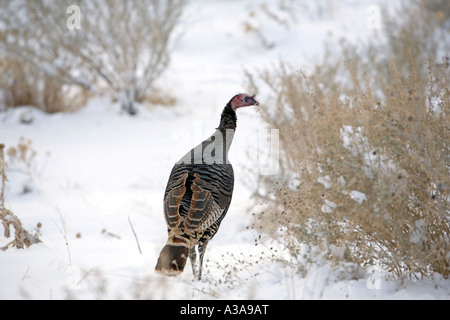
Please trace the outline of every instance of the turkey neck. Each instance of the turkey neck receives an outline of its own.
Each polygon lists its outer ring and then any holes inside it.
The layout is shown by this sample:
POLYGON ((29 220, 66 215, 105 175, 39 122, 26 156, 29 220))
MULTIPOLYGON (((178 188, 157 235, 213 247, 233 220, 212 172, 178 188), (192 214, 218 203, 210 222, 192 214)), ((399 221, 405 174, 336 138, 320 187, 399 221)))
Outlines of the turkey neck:
POLYGON ((222 142, 222 147, 225 152, 224 157, 225 162, 229 164, 228 157, 228 152, 234 137, 234 135, 237 125, 237 116, 230 103, 228 103, 222 111, 220 123, 214 135, 216 135, 219 131, 222 138, 217 140, 216 144, 222 142))
POLYGON ((223 131, 230 129, 235 130, 237 125, 237 116, 230 103, 228 103, 223 110, 222 114, 221 115, 220 126, 219 124, 218 130, 223 131))
POLYGON ((210 137, 191 150, 180 159, 177 163, 192 164, 230 164, 228 158, 228 152, 231 145, 236 127, 237 119, 236 115, 230 104, 227 104, 222 113, 219 127, 216 130, 210 137))

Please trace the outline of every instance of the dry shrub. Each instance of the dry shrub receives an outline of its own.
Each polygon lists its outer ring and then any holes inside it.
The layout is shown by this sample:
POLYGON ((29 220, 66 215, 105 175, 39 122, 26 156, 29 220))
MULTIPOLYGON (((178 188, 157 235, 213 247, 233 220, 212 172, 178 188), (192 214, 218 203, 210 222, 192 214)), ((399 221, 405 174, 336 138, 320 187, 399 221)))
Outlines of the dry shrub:
POLYGON ((46 86, 49 80, 56 92, 46 93, 43 97, 58 98, 59 92, 67 87, 70 93, 85 90, 95 94, 108 94, 121 101, 123 109, 132 115, 136 113, 134 102, 144 101, 156 81, 168 66, 174 28, 177 24, 184 6, 185 0, 172 0, 168 1, 152 0, 126 2, 117 0, 97 0, 93 1, 67 0, 58 2, 16 0, 0 2, 0 22, 4 27, 0 32, 0 53, 23 67, 23 73, 27 74, 27 70, 32 69, 38 77, 33 78, 35 86, 46 86))
MULTIPOLYGON (((7 148, 6 153, 8 164, 8 170, 11 175, 10 177, 16 186, 21 185, 20 193, 24 194, 32 192, 36 189, 36 181, 41 175, 46 165, 46 161, 42 167, 38 167, 36 159, 37 155, 38 154, 33 145, 32 140, 20 137, 17 145, 12 145, 7 148)), ((45 155, 47 160, 50 155, 48 151, 45 155)), ((25 121, 26 117, 25 117, 20 121, 25 121)))
POLYGON ((332 16, 336 8, 336 1, 328 0, 305 1, 301 0, 273 0, 271 1, 254 1, 248 5, 248 14, 241 23, 244 32, 257 38, 264 49, 269 50, 277 46, 277 39, 266 32, 267 29, 276 26, 283 27, 287 29, 296 24, 299 20, 303 20, 303 13, 308 12, 308 19, 319 19, 332 16))
POLYGON ((3 235, 8 240, 11 236, 11 226, 14 230, 14 238, 4 246, 0 247, 0 250, 4 251, 11 247, 20 248, 26 248, 36 243, 40 242, 39 236, 40 232, 41 225, 42 224, 38 223, 34 234, 27 231, 23 226, 20 220, 14 213, 9 210, 5 208, 4 201, 4 195, 7 178, 5 172, 6 164, 4 160, 4 144, 0 144, 0 178, 1 182, 0 195, 0 220, 4 230, 3 235))
POLYGON ((396 86, 385 89, 388 99, 382 105, 374 99, 369 89, 360 87, 358 79, 354 78, 355 84, 359 89, 351 96, 342 98, 331 92, 325 93, 301 74, 290 73, 284 68, 280 68, 284 73, 278 74, 281 86, 272 87, 282 108, 277 109, 277 118, 268 118, 272 125, 280 129, 280 141, 283 154, 282 167, 288 175, 274 186, 273 191, 277 210, 260 214, 272 233, 280 236, 293 255, 299 254, 302 243, 329 250, 329 256, 354 262, 362 266, 379 264, 399 275, 404 273, 427 275, 437 272, 447 277, 450 273, 449 202, 450 181, 448 168, 450 119, 448 114, 450 102, 448 77, 444 71, 430 65, 430 85, 426 91, 416 86, 416 82, 403 83, 397 75, 396 86))
POLYGON ((27 140, 23 137, 20 137, 19 141, 17 146, 12 146, 8 148, 7 153, 10 162, 14 164, 18 163, 22 163, 28 173, 30 171, 37 153, 32 146, 32 140, 27 140))
POLYGON ((255 225, 284 245, 301 272, 305 261, 319 263, 323 260, 339 263, 350 262, 362 267, 378 266, 396 276, 432 276, 436 272, 447 278, 450 274, 450 186, 449 162, 450 120, 449 114, 450 98, 449 68, 447 64, 424 59, 429 53, 422 47, 419 51, 407 50, 408 44, 416 43, 411 33, 402 50, 396 50, 402 45, 387 45, 384 61, 379 55, 376 59, 358 54, 356 50, 343 51, 347 60, 345 73, 339 73, 339 68, 344 68, 341 60, 326 60, 307 76, 286 63, 260 73, 258 79, 249 74, 249 83, 255 85, 261 79, 272 99, 261 109, 261 114, 271 126, 280 129, 280 174, 276 177, 260 177, 270 191, 261 195, 269 209, 258 213, 255 225))
POLYGON ((2 98, 0 102, 3 107, 10 108, 21 106, 33 106, 48 113, 65 112, 76 111, 84 105, 90 96, 89 91, 82 87, 70 85, 46 73, 27 61, 22 61, 16 56, 1 55, 0 64, 0 86, 2 94, 2 98))
POLYGON ((153 88, 145 97, 144 102, 152 106, 158 105, 167 107, 174 106, 177 102, 177 100, 171 93, 164 90, 153 88))

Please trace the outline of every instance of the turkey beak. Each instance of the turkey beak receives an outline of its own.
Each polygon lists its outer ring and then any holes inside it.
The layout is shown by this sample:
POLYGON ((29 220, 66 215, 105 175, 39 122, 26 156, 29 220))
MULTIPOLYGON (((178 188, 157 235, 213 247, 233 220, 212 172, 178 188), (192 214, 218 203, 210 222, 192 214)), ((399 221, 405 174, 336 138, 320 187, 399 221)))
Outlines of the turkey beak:
POLYGON ((259 106, 259 102, 254 99, 254 96, 252 96, 253 101, 253 105, 259 106))

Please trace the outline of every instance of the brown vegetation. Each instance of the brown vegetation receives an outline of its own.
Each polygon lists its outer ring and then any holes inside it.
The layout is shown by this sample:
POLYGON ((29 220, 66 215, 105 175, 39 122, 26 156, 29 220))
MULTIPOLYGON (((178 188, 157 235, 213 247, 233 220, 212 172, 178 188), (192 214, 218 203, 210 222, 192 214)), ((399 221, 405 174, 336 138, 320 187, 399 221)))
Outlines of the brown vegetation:
POLYGON ((380 43, 369 44, 362 52, 344 42, 338 59, 329 54, 309 76, 284 62, 272 69, 248 77, 250 85, 269 89, 271 100, 261 108, 261 114, 271 126, 280 130, 280 176, 274 177, 260 177, 270 191, 260 195, 269 208, 256 214, 255 225, 286 248, 301 272, 305 261, 320 261, 319 256, 335 263, 351 262, 361 267, 379 266, 393 275, 423 277, 438 273, 447 278, 450 276, 450 183, 449 164, 450 118, 449 114, 450 98, 449 67, 446 61, 434 61, 439 45, 429 24, 423 23, 431 17, 428 12, 417 7, 408 9, 405 20, 394 29, 386 29, 388 42, 380 49, 380 43), (425 32, 431 37, 422 39, 425 32), (409 28, 414 20, 416 28, 409 28))
POLYGON ((133 102, 143 102, 154 87, 155 82, 168 66, 173 32, 184 7, 184 0, 163 1, 159 0, 149 0, 134 2, 126 2, 113 0, 77 1, 63 1, 55 3, 15 0, 0 3, 0 22, 4 27, 0 32, 0 55, 2 59, 0 66, 0 84, 6 96, 3 103, 8 107, 26 104, 36 106, 48 112, 73 110, 85 103, 90 94, 107 94, 120 101, 124 110, 131 114, 137 112, 133 102))
POLYGON ((14 213, 7 209, 6 210, 4 200, 5 188, 7 179, 5 171, 6 167, 6 163, 4 159, 4 144, 0 144, 0 178, 1 182, 0 195, 0 220, 4 230, 3 235, 8 240, 11 236, 11 226, 14 230, 14 238, 4 246, 0 247, 0 249, 4 251, 11 247, 20 248, 26 248, 33 244, 40 242, 39 237, 39 232, 41 225, 40 223, 37 224, 35 233, 33 234, 29 233, 23 226, 20 220, 14 213))

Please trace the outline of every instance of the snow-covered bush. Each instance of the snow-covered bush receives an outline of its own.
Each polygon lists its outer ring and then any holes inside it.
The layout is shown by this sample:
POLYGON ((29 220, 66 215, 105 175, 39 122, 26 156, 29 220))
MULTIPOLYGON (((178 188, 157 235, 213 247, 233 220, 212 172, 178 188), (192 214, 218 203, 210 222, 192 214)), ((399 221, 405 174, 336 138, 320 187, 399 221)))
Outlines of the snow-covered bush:
MULTIPOLYGON (((290 255, 289 262, 297 263, 300 273, 310 263, 321 263, 325 260, 343 264, 350 262, 365 268, 376 266, 393 275, 428 276, 438 273, 447 278, 450 274, 450 176, 449 171, 450 137, 448 129, 450 125, 450 70, 448 64, 436 60, 437 47, 432 43, 424 44, 418 29, 412 29, 407 37, 408 23, 402 29, 386 30, 388 37, 393 33, 403 34, 404 43, 389 43, 383 46, 368 45, 377 52, 367 52, 344 47, 342 56, 335 60, 331 54, 308 77, 293 66, 283 63, 256 76, 249 75, 249 83, 269 92, 270 99, 261 107, 261 114, 271 126, 280 129, 281 174, 277 177, 260 177, 270 191, 261 195, 267 205, 264 210, 256 214, 255 227, 263 230, 286 248, 290 255), (417 49, 406 54, 408 47, 417 49), (346 68, 341 72, 344 59, 346 68)), ((415 17, 405 17, 409 24, 415 17)))
POLYGON ((18 63, 26 70, 32 69, 39 74, 35 86, 43 86, 44 76, 56 81, 65 88, 80 88, 95 93, 107 92, 120 101, 124 109, 132 115, 136 112, 134 102, 143 100, 158 78, 168 65, 173 31, 182 12, 185 0, 173 0, 167 1, 155 0, 133 1, 106 0, 84 1, 36 1, 14 0, 0 2, 0 54, 9 60, 18 63))

